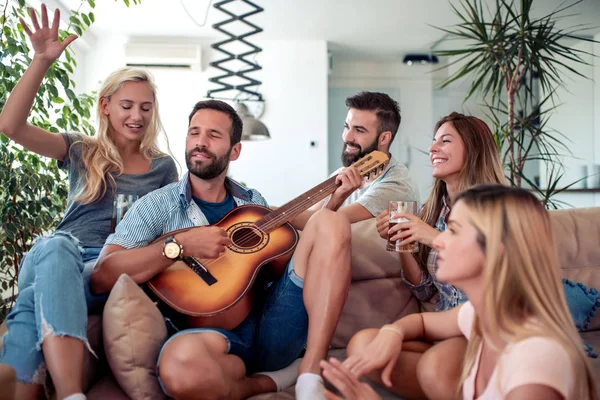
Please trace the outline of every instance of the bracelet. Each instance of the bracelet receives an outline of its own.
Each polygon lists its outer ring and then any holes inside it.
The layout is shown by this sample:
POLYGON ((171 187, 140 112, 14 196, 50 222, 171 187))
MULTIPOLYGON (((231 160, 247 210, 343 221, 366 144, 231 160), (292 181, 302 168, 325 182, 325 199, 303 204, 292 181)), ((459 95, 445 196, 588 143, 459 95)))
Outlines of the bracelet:
POLYGON ((379 329, 382 331, 386 330, 395 332, 403 338, 404 338, 404 333, 398 328, 392 325, 385 325, 379 329))

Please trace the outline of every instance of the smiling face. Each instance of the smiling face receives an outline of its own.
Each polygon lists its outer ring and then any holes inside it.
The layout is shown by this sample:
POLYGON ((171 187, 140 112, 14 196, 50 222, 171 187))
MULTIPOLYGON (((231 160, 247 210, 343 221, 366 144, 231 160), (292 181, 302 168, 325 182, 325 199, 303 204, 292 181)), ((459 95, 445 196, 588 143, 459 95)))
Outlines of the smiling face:
POLYGON ((459 200, 453 207, 448 220, 447 229, 435 238, 432 246, 438 250, 437 269, 436 275, 437 279, 451 284, 458 287, 463 288, 473 282, 483 282, 483 270, 486 260, 486 256, 478 239, 479 232, 472 224, 469 216, 470 212, 468 206, 459 200))
POLYGON ((348 112, 342 136, 344 143, 343 151, 341 156, 344 167, 347 167, 371 151, 379 149, 379 123, 377 117, 376 112, 372 111, 355 109, 351 108, 348 112))
POLYGON ((192 174, 203 180, 209 180, 217 177, 226 172, 229 162, 238 158, 241 150, 241 144, 237 143, 231 147, 231 138, 232 122, 230 118, 226 113, 211 109, 201 109, 194 114, 190 121, 186 143, 186 163, 189 170, 192 174))
POLYGON ((104 97, 100 99, 102 113, 108 117, 113 135, 115 141, 119 142, 123 140, 130 141, 141 141, 148 128, 151 121, 154 110, 154 94, 150 86, 145 82, 128 81, 122 84, 120 88, 109 98, 104 97))
POLYGON ((440 126, 435 134, 432 145, 429 147, 430 159, 433 168, 432 177, 443 180, 447 183, 457 179, 464 165, 465 159, 465 145, 460 135, 451 122, 447 122, 440 126))

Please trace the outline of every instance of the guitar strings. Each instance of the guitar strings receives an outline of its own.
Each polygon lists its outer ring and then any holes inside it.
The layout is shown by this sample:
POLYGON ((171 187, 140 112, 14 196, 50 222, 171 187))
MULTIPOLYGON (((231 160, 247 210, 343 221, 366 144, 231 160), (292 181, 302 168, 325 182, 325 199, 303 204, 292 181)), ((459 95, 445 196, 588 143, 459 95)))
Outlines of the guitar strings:
MULTIPOLYGON (((249 243, 253 238, 253 237, 257 236, 256 233, 252 232, 252 227, 262 231, 255 223, 253 223, 247 228, 251 231, 240 238, 240 239, 236 240, 235 245, 242 246, 249 243)), ((213 259, 205 263, 199 263, 206 267, 221 259, 223 255, 213 259)), ((294 207, 289 211, 304 207, 305 205, 300 204, 294 207)), ((308 203, 314 200, 312 199, 309 201, 303 201, 299 203, 308 203)), ((223 254, 227 253, 227 250, 232 251, 229 247, 226 247, 226 250, 223 254)), ((338 186, 334 184, 331 186, 338 186)))
MULTIPOLYGON (((338 186, 334 181, 337 175, 330 178, 326 181, 319 185, 314 188, 306 194, 307 198, 299 202, 291 208, 284 212, 294 212, 308 204, 314 200, 314 199, 310 197, 317 197, 323 195, 319 192, 314 194, 309 193, 315 191, 322 185, 326 183, 331 179, 331 183, 328 184, 321 189, 327 191, 338 186)), ((382 164, 380 163, 379 165, 375 164, 376 165, 371 164, 359 171, 361 175, 365 174, 370 171, 374 169, 378 169, 382 164)), ((279 223, 280 217, 274 217, 272 221, 278 221, 272 226, 276 227, 279 223)), ((328 195, 332 193, 326 193, 321 199, 317 200, 317 202, 328 196, 328 195)), ((265 228, 271 221, 270 219, 265 225, 265 228)), ((376 163, 380 161, 375 160, 376 163)))
MULTIPOLYGON (((249 227, 250 233, 246 234, 236 241, 235 244, 239 246, 241 245, 248 244, 252 240, 256 233, 252 232, 252 227, 261 230, 255 223, 252 223, 251 227, 249 227)), ((201 262, 200 260, 196 259, 198 263, 206 269, 209 266, 220 260, 228 254, 228 252, 233 252, 233 250, 228 247, 226 247, 225 251, 215 259, 211 259, 206 262, 201 262)), ((300 208, 305 207, 305 203, 309 203, 315 199, 306 199, 299 202, 299 204, 294 206, 289 211, 294 211, 300 208)), ((322 189, 326 191, 337 186, 334 180, 333 182, 322 189)), ((325 194, 324 198, 330 194, 325 194)))

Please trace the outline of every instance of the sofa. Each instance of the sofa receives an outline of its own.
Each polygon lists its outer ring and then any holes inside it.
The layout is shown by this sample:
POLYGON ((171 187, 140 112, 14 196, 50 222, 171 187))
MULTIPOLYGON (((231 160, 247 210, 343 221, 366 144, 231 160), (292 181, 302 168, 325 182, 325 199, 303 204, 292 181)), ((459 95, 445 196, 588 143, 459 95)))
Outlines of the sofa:
MULTIPOLYGON (((398 254, 385 251, 385 241, 378 237, 373 219, 354 224, 352 228, 352 281, 348 298, 333 339, 330 355, 343 359, 345 355, 344 349, 352 335, 358 330, 371 327, 379 327, 408 314, 435 308, 433 301, 421 304, 401 281, 398 254)), ((575 283, 579 282, 589 288, 600 288, 600 207, 551 211, 555 239, 559 254, 562 276, 575 283)), ((89 399, 129 399, 118 383, 130 388, 133 365, 125 366, 126 371, 111 372, 104 354, 102 316, 91 315, 88 324, 88 335, 91 347, 99 355, 97 359, 88 352, 85 365, 85 388, 89 399), (129 374, 129 381, 114 376, 119 374, 129 374)), ((585 330, 581 334, 583 341, 593 347, 595 351, 600 351, 600 315, 589 314, 585 330)), ((14 374, 5 366, 0 365, 0 399, 11 398, 7 391, 12 387, 9 383, 14 381, 14 374)), ((113 366, 115 357, 124 357, 126 353, 139 353, 144 344, 144 339, 129 343, 110 357, 113 366)), ((119 310, 113 311, 104 328, 104 342, 109 346, 121 338, 113 333, 107 334, 107 326, 127 318, 117 318, 119 310)), ((277 399, 293 399, 293 387, 283 392, 254 396, 252 400, 277 399)), ((596 380, 600 382, 600 358, 590 358, 596 380)), ((147 399, 161 398, 161 393, 139 392, 136 397, 147 399)), ((375 388, 385 399, 400 399, 382 388, 375 388)), ((141 378, 151 381, 157 379, 147 370, 141 378)), ((155 343, 151 352, 155 352, 160 343, 155 343)), ((0 328, 0 336, 5 330, 4 323, 0 328)), ((143 315, 138 319, 150 318, 143 315)), ((111 347, 110 352, 115 353, 115 349, 111 347)))

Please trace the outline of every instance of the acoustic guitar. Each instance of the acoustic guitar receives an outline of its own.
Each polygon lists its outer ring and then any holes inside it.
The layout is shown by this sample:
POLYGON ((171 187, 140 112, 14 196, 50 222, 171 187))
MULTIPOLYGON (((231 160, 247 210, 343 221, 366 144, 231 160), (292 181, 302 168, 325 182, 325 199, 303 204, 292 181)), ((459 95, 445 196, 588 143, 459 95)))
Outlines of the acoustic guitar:
MULTIPOLYGON (((233 329, 242 322, 251 311, 256 289, 282 276, 299 239, 298 231, 288 222, 310 207, 333 193, 338 186, 333 176, 295 199, 274 210, 259 205, 247 205, 236 207, 215 224, 226 231, 232 242, 217 259, 202 259, 186 255, 181 260, 174 263, 147 283, 147 293, 156 300, 159 308, 177 323, 182 323, 189 327, 207 327, 233 329)), ((371 180, 377 177, 383 171, 389 160, 385 153, 374 151, 352 164, 359 170, 361 177, 371 180)), ((203 228, 193 227, 170 232, 156 239, 154 243, 176 233, 203 228)))

